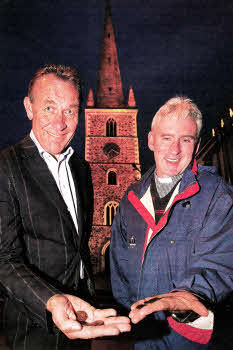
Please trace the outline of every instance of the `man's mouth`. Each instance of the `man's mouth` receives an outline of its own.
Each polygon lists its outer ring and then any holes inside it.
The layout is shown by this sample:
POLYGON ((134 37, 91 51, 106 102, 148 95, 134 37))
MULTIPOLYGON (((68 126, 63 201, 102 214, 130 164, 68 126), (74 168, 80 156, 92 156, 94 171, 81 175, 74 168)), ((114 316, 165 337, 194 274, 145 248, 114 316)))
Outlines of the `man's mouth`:
POLYGON ((56 138, 62 138, 66 135, 64 134, 55 134, 47 131, 48 135, 56 138))
POLYGON ((179 159, 175 159, 167 158, 166 160, 169 162, 175 163, 179 161, 179 159))

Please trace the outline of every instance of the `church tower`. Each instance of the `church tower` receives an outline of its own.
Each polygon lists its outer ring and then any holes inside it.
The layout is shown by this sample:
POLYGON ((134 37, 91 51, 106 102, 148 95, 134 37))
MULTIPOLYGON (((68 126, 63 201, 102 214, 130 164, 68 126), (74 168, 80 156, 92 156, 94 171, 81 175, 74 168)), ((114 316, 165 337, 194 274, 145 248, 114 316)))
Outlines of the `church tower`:
POLYGON ((93 266, 96 273, 103 272, 108 270, 108 250, 110 241, 111 227, 113 219, 120 201, 124 193, 130 184, 138 180, 141 176, 139 160, 139 152, 137 132, 137 109, 132 85, 129 89, 128 100, 125 105, 121 77, 119 66, 116 44, 109 0, 106 0, 106 4, 104 24, 104 32, 101 50, 96 95, 91 88, 86 102, 85 117, 85 158, 90 164, 92 171, 92 176, 94 191, 94 213, 92 233, 90 240, 90 246, 93 266))

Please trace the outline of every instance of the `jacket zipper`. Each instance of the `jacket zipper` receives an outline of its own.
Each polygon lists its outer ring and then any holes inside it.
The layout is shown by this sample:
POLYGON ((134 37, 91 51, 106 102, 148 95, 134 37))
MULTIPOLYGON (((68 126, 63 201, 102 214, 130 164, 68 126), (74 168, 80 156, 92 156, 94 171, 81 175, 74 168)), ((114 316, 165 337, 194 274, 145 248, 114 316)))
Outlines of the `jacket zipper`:
MULTIPOLYGON (((139 300, 139 294, 141 286, 141 277, 143 269, 145 259, 147 252, 149 246, 151 241, 155 238, 160 231, 162 231, 168 221, 170 217, 169 215, 171 211, 171 210, 175 204, 182 200, 183 199, 181 199, 172 203, 171 207, 167 210, 169 210, 168 215, 166 222, 156 233, 152 238, 148 244, 147 245, 143 256, 143 260, 141 266, 139 274, 139 279, 137 293, 137 300, 139 300)), ((183 192, 179 193, 179 195, 181 195, 185 193, 188 189, 188 188, 192 186, 197 182, 194 182, 188 186, 183 192)), ((191 197, 188 197, 185 199, 189 198, 191 197)))

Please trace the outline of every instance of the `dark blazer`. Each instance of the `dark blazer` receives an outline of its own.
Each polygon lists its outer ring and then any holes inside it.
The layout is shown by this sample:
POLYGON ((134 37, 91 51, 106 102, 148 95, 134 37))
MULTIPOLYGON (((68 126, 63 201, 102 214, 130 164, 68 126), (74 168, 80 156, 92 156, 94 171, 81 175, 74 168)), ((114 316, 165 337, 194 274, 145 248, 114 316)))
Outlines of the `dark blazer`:
POLYGON ((56 293, 68 293, 88 299, 88 295, 79 289, 80 257, 84 261, 85 269, 85 282, 88 286, 87 290, 91 293, 93 289, 91 284, 89 271, 90 263, 88 245, 88 240, 91 228, 93 196, 90 169, 89 165, 75 153, 70 160, 71 171, 74 179, 77 197, 79 235, 77 233, 73 221, 54 179, 32 140, 29 135, 19 143, 1 152, 0 157, 0 283, 3 294, 15 305, 16 309, 24 313, 28 319, 38 326, 47 328, 47 320, 45 305, 48 299, 56 293))

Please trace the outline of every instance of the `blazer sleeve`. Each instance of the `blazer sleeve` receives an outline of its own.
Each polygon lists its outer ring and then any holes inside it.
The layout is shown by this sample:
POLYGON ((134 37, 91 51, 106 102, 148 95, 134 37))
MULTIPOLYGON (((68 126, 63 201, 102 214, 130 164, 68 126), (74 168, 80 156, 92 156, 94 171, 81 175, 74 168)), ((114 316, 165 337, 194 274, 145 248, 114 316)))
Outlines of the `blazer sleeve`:
POLYGON ((20 311, 24 312, 32 321, 42 327, 48 328, 46 305, 47 300, 52 296, 61 292, 55 288, 35 273, 25 259, 24 252, 24 245, 22 239, 23 229, 23 219, 21 216, 21 211, 20 206, 15 189, 14 178, 10 161, 1 154, 0 157, 0 280, 1 290, 4 296, 9 297, 20 311))

